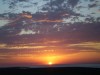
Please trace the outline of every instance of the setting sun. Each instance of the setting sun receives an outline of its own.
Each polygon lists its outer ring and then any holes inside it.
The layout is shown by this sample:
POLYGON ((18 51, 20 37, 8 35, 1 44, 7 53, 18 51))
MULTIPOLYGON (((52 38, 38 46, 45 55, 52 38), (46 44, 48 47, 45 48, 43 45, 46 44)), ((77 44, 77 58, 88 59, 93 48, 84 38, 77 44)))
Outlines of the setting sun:
POLYGON ((54 63, 50 62, 47 64, 51 65, 54 63))

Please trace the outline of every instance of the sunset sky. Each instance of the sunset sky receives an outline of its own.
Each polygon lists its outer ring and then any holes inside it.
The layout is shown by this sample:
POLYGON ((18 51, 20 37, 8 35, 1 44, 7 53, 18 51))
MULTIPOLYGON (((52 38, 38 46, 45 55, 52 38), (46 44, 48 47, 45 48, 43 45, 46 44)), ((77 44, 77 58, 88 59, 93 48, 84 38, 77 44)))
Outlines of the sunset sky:
POLYGON ((34 66, 32 67, 36 66, 45 65, 43 66, 52 65, 56 65, 77 64, 100 64, 100 0, 0 0, 0 67, 17 66, 34 66))

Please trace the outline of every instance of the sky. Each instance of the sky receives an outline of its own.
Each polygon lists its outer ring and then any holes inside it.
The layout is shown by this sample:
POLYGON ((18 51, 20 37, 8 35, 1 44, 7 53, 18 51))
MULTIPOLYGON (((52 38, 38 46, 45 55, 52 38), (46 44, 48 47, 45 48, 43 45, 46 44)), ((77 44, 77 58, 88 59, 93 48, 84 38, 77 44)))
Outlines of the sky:
MULTIPOLYGON (((5 13, 5 12, 21 13, 24 9, 25 11, 29 11, 33 13, 35 12, 38 10, 38 7, 40 7, 45 4, 46 2, 43 1, 43 0, 34 0, 33 2, 32 0, 29 0, 29 2, 20 2, 16 4, 17 6, 14 9, 9 9, 9 4, 8 4, 9 2, 8 1, 7 2, 3 2, 3 0, 0 0, 0 5, 1 5, 0 9, 1 9, 1 12, 0 13, 5 13), (37 6, 34 5, 34 3, 38 3, 38 5, 37 6), (26 8, 24 8, 25 6, 26 8), (2 7, 4 7, 2 8, 2 7), (8 3, 7 2, 8 2, 8 3), (32 10, 33 9, 33 10, 32 10)), ((8 0, 11 1, 11 0, 8 0)))
POLYGON ((8 67, 8 66, 12 67, 21 66, 19 67, 28 66, 28 67, 35 66, 45 65, 44 66, 52 65, 81 64, 100 64, 100 34, 100 1, 98 0, 0 0, 0 67, 8 67))
MULTIPOLYGON (((12 6, 11 4, 11 0, 5 1, 7 0, 0 0, 0 5, 1 7, 0 8, 1 12, 0 10, 1 15, 3 13, 10 13, 8 12, 15 13, 22 13, 22 11, 28 11, 32 13, 35 13, 39 11, 41 12, 45 12, 47 11, 43 11, 41 10, 43 6, 47 4, 47 3, 51 1, 49 0, 33 0, 35 1, 30 0, 26 1, 28 0, 24 1, 25 0, 22 1, 18 0, 20 1, 16 0, 12 1, 12 6), (11 9, 10 7, 11 5, 11 9)), ((89 18, 94 17, 95 21, 99 16, 100 18, 100 1, 98 0, 92 0, 94 1, 90 0, 79 0, 77 4, 76 4, 72 10, 77 13, 82 15, 78 17, 80 19, 75 19, 76 22, 84 22, 86 18, 89 18)), ((72 21, 73 17, 77 17, 75 15, 71 15, 71 17, 69 19, 63 18, 63 22, 65 23, 69 23, 70 22, 74 23, 74 21, 72 21)), ((0 26, 5 25, 5 24, 3 21, 0 26)), ((67 4, 67 0, 65 0, 66 5, 67 4)))
MULTIPOLYGON (((9 7, 9 2, 12 1, 10 0, 9 1, 8 3, 8 1, 4 0, 6 1, 0 0, 0 7, 1 5, 0 9, 1 9, 0 13, 4 13, 11 12, 16 13, 20 13, 25 10, 26 11, 28 11, 34 13, 37 11, 39 10, 37 9, 41 9, 41 5, 42 6, 48 2, 51 0, 44 1, 46 0, 33 0, 35 1, 29 0, 28 2, 26 1, 27 2, 22 1, 15 4, 17 5, 13 7, 15 8, 11 9, 9 7), (38 3, 36 5, 33 3, 38 3)), ((98 17, 100 13, 99 11, 100 9, 100 1, 98 0, 93 0, 95 1, 89 0, 79 0, 79 3, 74 7, 74 11, 75 11, 82 14, 86 15, 90 15, 89 14, 93 16, 98 17), (97 4, 92 7, 91 6, 93 4, 97 4), (90 13, 96 13, 94 15, 90 13), (90 6, 90 9, 89 7, 90 6)))

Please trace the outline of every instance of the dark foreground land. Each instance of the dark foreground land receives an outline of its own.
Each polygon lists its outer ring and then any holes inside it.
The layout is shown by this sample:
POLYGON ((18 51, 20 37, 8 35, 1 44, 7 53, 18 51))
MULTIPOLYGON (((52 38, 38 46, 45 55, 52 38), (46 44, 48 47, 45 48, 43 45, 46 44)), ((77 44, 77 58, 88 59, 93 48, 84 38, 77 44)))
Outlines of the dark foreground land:
POLYGON ((55 67, 51 68, 53 67, 43 68, 28 68, 24 67, 22 68, 18 67, 15 67, 11 68, 0 68, 0 75, 56 75, 54 74, 59 75, 100 75, 100 68, 90 68, 76 67, 55 67))

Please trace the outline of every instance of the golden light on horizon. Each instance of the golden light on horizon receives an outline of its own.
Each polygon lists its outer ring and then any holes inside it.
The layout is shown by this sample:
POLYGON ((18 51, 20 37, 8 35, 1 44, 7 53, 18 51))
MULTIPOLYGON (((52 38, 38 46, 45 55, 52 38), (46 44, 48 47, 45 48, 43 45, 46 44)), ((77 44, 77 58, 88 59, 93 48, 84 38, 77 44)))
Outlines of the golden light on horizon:
POLYGON ((11 63, 14 64, 21 66, 19 65, 25 65, 26 67, 26 64, 33 66, 44 65, 49 66, 63 64, 67 64, 80 63, 84 63, 96 61, 100 61, 97 59, 100 59, 100 53, 94 52, 81 52, 69 54, 59 54, 61 53, 57 54, 59 53, 55 54, 51 54, 49 51, 47 54, 39 54, 35 55, 31 54, 22 55, 22 54, 17 56, 13 55, 13 57, 8 60, 10 61, 8 61, 5 59, 4 61, 0 61, 0 64, 2 64, 6 63, 4 64, 9 63, 11 66, 11 63))
POLYGON ((54 64, 50 61, 50 62, 47 63, 50 65, 54 64))

